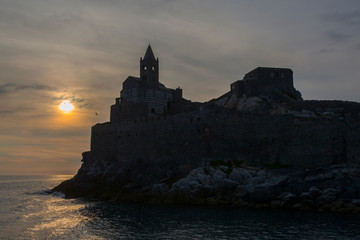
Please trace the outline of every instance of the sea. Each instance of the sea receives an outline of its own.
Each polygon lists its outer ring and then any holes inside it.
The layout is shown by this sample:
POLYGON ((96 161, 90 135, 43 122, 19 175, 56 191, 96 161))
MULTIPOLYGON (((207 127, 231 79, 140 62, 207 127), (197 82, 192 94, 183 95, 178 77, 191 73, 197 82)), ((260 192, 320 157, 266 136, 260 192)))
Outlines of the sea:
POLYGON ((66 199, 60 194, 48 194, 46 191, 72 176, 57 175, 55 176, 0 176, 0 239, 218 239, 264 239, 268 240, 277 239, 302 239, 311 240, 332 239, 337 240, 360 239, 360 216, 352 214, 341 214, 325 212, 307 212, 285 211, 266 209, 242 209, 230 207, 188 206, 170 206, 135 204, 126 204, 110 201, 99 201, 88 199, 66 199))

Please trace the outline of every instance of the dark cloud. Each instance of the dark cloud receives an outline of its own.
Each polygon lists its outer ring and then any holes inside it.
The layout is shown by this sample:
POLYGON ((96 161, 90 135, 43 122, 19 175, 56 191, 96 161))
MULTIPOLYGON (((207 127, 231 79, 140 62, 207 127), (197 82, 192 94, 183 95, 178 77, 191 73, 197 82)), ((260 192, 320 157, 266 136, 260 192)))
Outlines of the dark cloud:
POLYGON ((329 21, 342 23, 352 25, 360 25, 360 10, 353 10, 355 11, 343 12, 338 12, 330 14, 326 14, 324 17, 324 19, 329 21))
POLYGON ((5 83, 7 84, 0 85, 0 95, 9 94, 24 90, 41 90, 56 91, 57 89, 53 87, 45 85, 39 84, 35 84, 29 85, 25 84, 5 83))
POLYGON ((331 30, 326 33, 327 37, 331 39, 332 41, 339 42, 345 41, 351 38, 353 35, 346 33, 338 32, 340 31, 331 30))

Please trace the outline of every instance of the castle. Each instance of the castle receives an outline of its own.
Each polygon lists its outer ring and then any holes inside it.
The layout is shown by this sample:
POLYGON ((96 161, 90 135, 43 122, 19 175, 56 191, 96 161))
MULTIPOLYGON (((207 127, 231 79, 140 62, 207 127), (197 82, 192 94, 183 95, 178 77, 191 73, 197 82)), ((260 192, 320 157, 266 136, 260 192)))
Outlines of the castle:
MULTIPOLYGON (((187 110, 195 110, 196 106, 182 97, 182 88, 172 89, 168 88, 159 82, 159 59, 155 57, 150 45, 149 45, 143 58, 140 58, 140 77, 129 76, 123 83, 123 88, 120 93, 120 98, 116 98, 115 104, 111 106, 110 121, 112 123, 134 120, 144 118, 160 116, 164 116, 181 112, 187 110)), ((293 87, 293 73, 291 69, 281 68, 271 68, 259 67, 244 75, 243 80, 239 80, 231 84, 231 89, 230 94, 236 93, 237 97, 244 95, 248 97, 255 96, 260 94, 271 95, 274 99, 284 101, 284 93, 296 100, 301 100, 301 94, 293 87)))
MULTIPOLYGON (((294 192, 298 195, 310 188, 319 178, 326 188, 341 181, 341 188, 347 188, 349 182, 338 178, 340 172, 333 167, 360 169, 360 104, 352 102, 302 100, 300 92, 293 87, 293 73, 291 69, 258 67, 246 74, 243 79, 232 83, 230 91, 217 98, 205 103, 195 103, 183 98, 181 88, 169 89, 159 82, 159 62, 149 45, 144 57, 140 59, 140 77, 129 77, 124 81, 120 96, 111 107, 110 122, 100 123, 93 126, 91 132, 91 150, 83 153, 82 165, 76 176, 55 190, 65 192, 67 196, 93 196, 107 199, 111 198, 139 202, 144 201, 154 194, 167 201, 168 197, 185 199, 189 196, 204 200, 209 197, 234 200, 235 188, 243 189, 242 183, 238 187, 225 177, 239 166, 246 169, 273 169, 277 172, 293 172, 289 177, 294 184, 289 184, 287 190, 282 188, 285 183, 282 177, 271 180, 266 187, 255 177, 257 186, 250 184, 248 196, 261 201, 276 199, 280 192, 294 192), (198 183, 193 181, 195 175, 201 176, 202 185, 198 188, 198 183), (190 174, 191 170, 200 168, 204 175, 190 174), (306 178, 300 169, 312 169, 306 178), (276 182, 278 189, 272 186, 268 192, 268 186, 276 182), (213 185, 211 178, 220 183, 213 185), (223 164, 216 170, 217 163, 223 164), (330 170, 324 174, 323 168, 330 170), (158 186, 162 186, 161 193, 158 186)), ((262 179, 267 179, 269 175, 262 175, 262 179)), ((189 200, 179 200, 185 203, 189 200)))
POLYGON ((293 87, 293 73, 291 69, 258 67, 246 74, 243 79, 233 82, 229 92, 206 103, 196 103, 182 98, 182 89, 169 89, 159 82, 159 64, 149 44, 144 57, 140 59, 140 77, 129 76, 123 83, 123 88, 111 109, 110 122, 99 123, 92 127, 91 138, 91 156, 84 159, 94 159, 98 158, 111 159, 128 164, 146 159, 154 161, 161 160, 172 166, 179 165, 199 165, 203 159, 236 159, 256 165, 275 163, 305 167, 343 162, 354 163, 360 154, 360 149, 349 145, 357 141, 358 131, 357 127, 360 109, 359 104, 346 102, 328 101, 307 101, 302 99, 300 92, 293 87))

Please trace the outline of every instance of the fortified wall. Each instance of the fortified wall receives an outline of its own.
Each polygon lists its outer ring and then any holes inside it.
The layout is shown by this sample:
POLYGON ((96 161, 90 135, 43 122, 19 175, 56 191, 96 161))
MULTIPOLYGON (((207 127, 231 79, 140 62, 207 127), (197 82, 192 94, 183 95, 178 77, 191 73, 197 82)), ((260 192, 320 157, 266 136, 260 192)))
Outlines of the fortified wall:
POLYGON ((360 104, 356 103, 329 101, 303 101, 300 92, 293 87, 293 73, 291 69, 277 68, 257 68, 245 75, 244 79, 231 83, 231 91, 217 99, 207 103, 193 103, 182 98, 182 89, 168 89, 158 81, 158 62, 149 46, 144 58, 140 60, 140 78, 130 77, 124 82, 120 97, 111 108, 110 122, 98 124, 92 127, 91 140, 91 151, 84 155, 85 166, 95 165, 106 171, 123 171, 123 174, 114 174, 124 177, 124 183, 130 179, 141 182, 153 182, 155 175, 158 181, 171 175, 185 175, 190 170, 199 166, 208 166, 212 160, 234 161, 245 166, 253 166, 263 168, 281 167, 290 168, 312 168, 340 163, 352 167, 360 167, 360 104), (251 111, 226 107, 226 101, 236 98, 238 102, 248 102, 252 99, 256 99, 256 104, 252 106, 251 111), (144 173, 139 175, 140 167, 144 173), (106 166, 114 166, 107 170, 106 166))
POLYGON ((208 108, 184 114, 131 121, 114 124, 110 123, 98 124, 92 128, 91 152, 106 153, 110 152, 120 160, 125 159, 136 162, 140 159, 144 161, 151 161, 159 159, 178 162, 174 165, 190 165, 207 164, 212 160, 235 160, 250 166, 271 166, 275 164, 283 166, 307 168, 340 163, 356 165, 360 158, 360 149, 356 146, 360 141, 360 130, 359 122, 351 118, 326 120, 318 118, 299 118, 289 115, 249 115, 227 110, 214 110, 212 105, 208 108))

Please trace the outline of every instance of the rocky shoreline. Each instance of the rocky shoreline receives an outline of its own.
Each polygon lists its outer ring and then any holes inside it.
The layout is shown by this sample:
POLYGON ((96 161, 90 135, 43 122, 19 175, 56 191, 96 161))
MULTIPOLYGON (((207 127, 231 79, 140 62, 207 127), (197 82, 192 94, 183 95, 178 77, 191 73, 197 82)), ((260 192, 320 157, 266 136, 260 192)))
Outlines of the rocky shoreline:
POLYGON ((201 167, 191 170, 188 175, 172 183, 165 179, 159 183, 141 187, 130 183, 124 185, 120 187, 112 186, 100 180, 80 178, 76 176, 54 188, 52 192, 59 191, 65 193, 65 197, 93 197, 104 200, 112 199, 116 201, 138 203, 169 204, 210 205, 225 205, 237 207, 267 208, 324 211, 332 211, 344 213, 360 213, 360 176, 356 170, 348 168, 344 163, 324 168, 292 170, 284 169, 264 170, 252 167, 230 167, 223 165, 212 167, 201 167))

